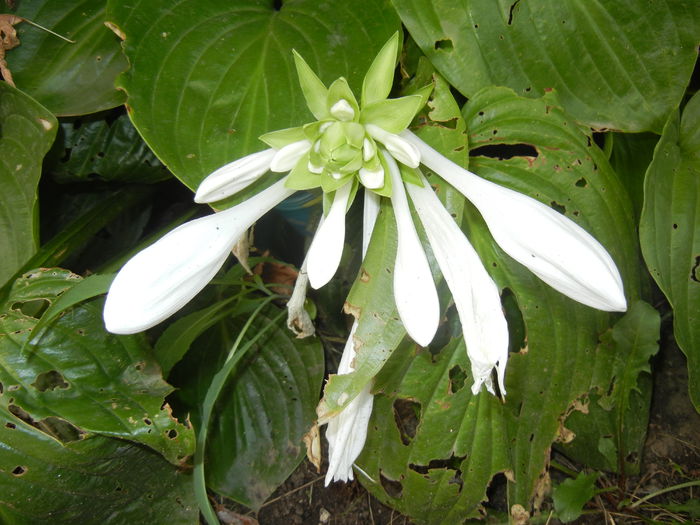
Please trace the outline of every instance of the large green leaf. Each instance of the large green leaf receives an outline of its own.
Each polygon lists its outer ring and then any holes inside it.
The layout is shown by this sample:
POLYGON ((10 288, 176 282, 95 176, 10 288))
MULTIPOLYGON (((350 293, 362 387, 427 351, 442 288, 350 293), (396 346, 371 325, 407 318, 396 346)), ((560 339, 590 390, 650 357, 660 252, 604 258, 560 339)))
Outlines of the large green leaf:
POLYGON ((42 160, 54 140, 57 128, 56 119, 48 110, 29 97, 4 82, 0 82, 0 254, 0 287, 36 252, 38 242, 37 205, 37 187, 41 173, 42 160))
POLYGON ((601 343, 596 351, 596 369, 592 378, 590 395, 575 405, 575 409, 565 421, 566 427, 575 433, 576 438, 563 446, 564 451, 571 457, 592 468, 628 474, 638 474, 642 448, 645 441, 648 421, 652 382, 649 359, 658 351, 660 320, 658 312, 646 303, 639 301, 631 305, 628 312, 607 332, 602 335, 601 343))
POLYGON ((652 275, 672 305, 674 312, 674 331, 676 339, 688 360, 690 396, 696 408, 700 411, 700 307, 700 209, 700 95, 696 94, 687 104, 681 118, 677 112, 671 115, 660 140, 656 147, 653 160, 646 174, 643 211, 640 226, 640 239, 645 260, 652 275))
POLYGON ((357 93, 364 73, 381 46, 399 27, 398 18, 386 0, 346 0, 324 3, 307 0, 288 0, 277 10, 272 0, 241 0, 233 3, 210 0, 184 0, 176 3, 150 0, 115 1, 108 3, 108 18, 125 35, 125 51, 132 67, 118 80, 129 96, 130 113, 136 127, 163 162, 190 188, 194 188, 212 170, 238 157, 264 148, 256 137, 266 132, 304 123, 312 119, 299 87, 291 50, 300 52, 326 83, 345 75, 357 93))
MULTIPOLYGON (((556 439, 564 438, 560 421, 589 389, 610 355, 598 356, 599 341, 616 317, 581 305, 553 290, 499 249, 477 211, 469 204, 464 209, 463 227, 502 291, 511 333, 511 349, 506 380, 507 394, 503 406, 484 392, 473 398, 468 390, 472 380, 465 358, 455 349, 463 347, 459 338, 438 351, 436 343, 428 353, 412 351, 410 345, 399 347, 384 367, 375 387, 378 392, 372 429, 378 428, 376 436, 370 432, 369 447, 361 458, 361 465, 374 482, 359 474, 364 483, 382 499, 424 522, 454 523, 455 516, 475 511, 494 473, 505 471, 509 480, 509 503, 529 506, 533 494, 542 483, 550 448, 556 439), (464 442, 445 430, 465 429, 464 442), (406 425, 406 407, 414 411, 413 424, 406 425)), ((539 99, 522 98, 507 88, 492 88, 476 93, 463 109, 470 140, 471 160, 470 169, 491 180, 546 202, 582 225, 610 250, 622 273, 628 299, 639 297, 640 280, 634 220, 631 203, 602 151, 597 148, 589 135, 561 110, 553 93, 539 99)), ((619 345, 621 362, 631 359, 635 345, 619 345)), ((636 382, 620 382, 619 389, 635 389, 636 382)))
POLYGON ((100 525, 106 524, 145 523, 156 525, 183 525, 196 523, 197 513, 189 477, 151 450, 120 440, 98 436, 63 444, 0 408, 0 521, 7 525, 30 525, 38 523, 100 525))
POLYGON ((650 2, 643 0, 589 0, 585 2, 563 2, 559 0, 392 0, 404 23, 423 51, 452 85, 469 98, 484 86, 499 85, 511 87, 520 95, 539 96, 552 87, 559 92, 562 104, 578 121, 597 128, 609 128, 627 131, 660 131, 668 114, 679 102, 692 73, 700 40, 700 4, 694 0, 678 0, 671 2, 650 2))
POLYGON ((503 405, 495 396, 485 395, 472 396, 467 375, 470 368, 463 341, 455 339, 436 355, 427 350, 412 352, 409 345, 404 345, 397 350, 377 379, 375 403, 367 443, 357 463, 373 482, 360 472, 359 477, 381 500, 422 523, 460 523, 468 516, 478 516, 476 509, 485 496, 487 486, 494 475, 509 468, 509 446, 503 405))
MULTIPOLYGON (((298 465, 305 455, 302 439, 313 423, 324 371, 323 352, 320 343, 313 339, 298 339, 288 330, 276 309, 269 308, 254 319, 242 343, 264 329, 269 329, 237 362, 220 396, 213 413, 207 443, 205 468, 208 485, 214 490, 256 510, 298 465)), ((195 426, 199 425, 201 403, 215 373, 221 368, 232 345, 246 319, 240 316, 221 323, 198 338, 187 355, 173 370, 173 382, 181 389, 177 394, 191 411, 195 426)))
POLYGON ((16 86, 36 99, 56 114, 61 116, 91 113, 117 106, 124 102, 125 96, 113 86, 117 75, 127 67, 127 63, 121 51, 118 37, 103 25, 106 0, 33 0, 17 2, 17 9, 13 13, 52 30, 76 43, 69 43, 26 22, 16 26, 20 45, 8 52, 7 58, 16 86))
POLYGON ((105 332, 102 317, 102 300, 90 301, 69 309, 35 338, 32 345, 27 344, 44 308, 58 300, 62 293, 71 288, 81 278, 65 270, 51 269, 30 272, 16 281, 0 318, 0 381, 4 386, 5 395, 0 397, 1 406, 39 425, 48 418, 67 421, 79 433, 91 432, 136 441, 152 447, 173 463, 180 464, 193 452, 194 438, 192 429, 176 422, 163 398, 173 390, 163 379, 159 368, 143 338, 136 336, 116 336, 105 332))

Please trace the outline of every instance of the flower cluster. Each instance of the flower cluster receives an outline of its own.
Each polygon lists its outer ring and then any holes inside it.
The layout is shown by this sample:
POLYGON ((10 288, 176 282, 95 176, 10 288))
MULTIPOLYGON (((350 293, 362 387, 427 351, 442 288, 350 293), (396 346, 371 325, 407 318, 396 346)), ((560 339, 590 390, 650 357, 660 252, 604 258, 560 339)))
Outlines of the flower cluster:
MULTIPOLYGON (((360 187, 364 188, 365 209, 363 254, 367 248, 382 198, 391 200, 398 232, 393 291, 399 315, 410 337, 423 346, 430 344, 439 325, 440 307, 431 270, 413 221, 408 198, 413 204, 439 267, 452 294, 462 326, 473 377, 472 391, 478 394, 483 384, 493 394, 491 375, 495 367, 501 393, 505 395, 504 378, 508 346, 508 330, 498 290, 467 238, 441 203, 420 170, 421 164, 443 178, 476 206, 502 249, 555 289, 584 304, 607 311, 622 311, 627 309, 620 275, 610 255, 592 236, 569 219, 539 201, 483 179, 448 160, 407 129, 415 114, 424 106, 432 88, 427 87, 410 96, 389 100, 398 50, 398 35, 394 35, 378 54, 365 77, 359 104, 343 77, 327 88, 300 56, 295 53, 297 72, 308 106, 317 120, 304 126, 272 132, 260 138, 270 147, 219 168, 202 182, 195 196, 196 202, 216 202, 240 191, 270 171, 289 174, 237 206, 184 224, 130 260, 117 275, 108 294, 104 315, 107 329, 115 333, 135 333, 166 319, 194 297, 217 273, 237 241, 257 219, 297 190, 320 187, 332 202, 317 228, 303 266, 312 287, 319 288, 328 282, 338 269, 344 244, 346 211, 360 187)), ((327 479, 353 479, 352 466, 364 443, 373 400, 368 387, 328 424, 330 466, 327 479)), ((353 338, 357 320, 346 345, 339 373, 352 373, 355 354, 353 338)))

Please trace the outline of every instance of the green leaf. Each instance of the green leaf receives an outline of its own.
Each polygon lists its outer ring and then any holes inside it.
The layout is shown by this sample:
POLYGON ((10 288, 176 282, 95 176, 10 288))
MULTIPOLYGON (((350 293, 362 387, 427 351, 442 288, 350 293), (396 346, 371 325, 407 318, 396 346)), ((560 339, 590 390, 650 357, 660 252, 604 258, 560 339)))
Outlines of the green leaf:
MULTIPOLYGON (((277 10, 271 0, 243 0, 231 3, 217 0, 184 0, 175 4, 166 1, 138 0, 128 3, 112 0, 108 4, 108 17, 126 36, 124 49, 132 67, 119 79, 119 85, 128 92, 132 119, 136 127, 158 156, 180 180, 193 189, 211 171, 239 157, 263 148, 257 137, 269 131, 301 125, 310 119, 295 69, 291 48, 303 55, 326 84, 344 75, 356 90, 374 55, 373 43, 385 40, 399 28, 399 20, 387 0, 344 0, 321 4, 312 0, 288 0, 277 10)), ((270 177, 263 177, 255 188, 269 183, 270 177)))
POLYGON ((71 43, 25 22, 17 25, 17 34, 21 44, 7 53, 7 61, 17 87, 32 96, 55 114, 62 116, 92 113, 120 105, 126 100, 124 93, 115 89, 114 82, 118 74, 127 68, 127 62, 121 50, 118 37, 104 25, 105 0, 36 0, 29 2, 17 2, 17 9, 14 13, 43 26, 75 42, 71 43))
POLYGON ((556 487, 553 492, 553 496, 554 507, 560 520, 565 523, 571 522, 579 517, 582 513, 583 506, 595 495, 595 484, 599 474, 595 472, 590 474, 586 474, 582 472, 574 479, 568 479, 556 487))
POLYGON ((41 172, 42 160, 54 139, 57 128, 56 119, 48 110, 26 95, 4 82, 0 82, 0 251, 0 287, 34 254, 38 246, 37 201, 37 188, 41 172))
POLYGON ((85 302, 67 311, 43 333, 40 345, 23 352, 23 346, 38 323, 43 309, 60 301, 61 296, 79 282, 80 278, 64 269, 35 270, 16 281, 0 319, 0 381, 9 395, 0 398, 0 407, 24 413, 34 421, 57 418, 70 422, 80 433, 91 432, 139 442, 157 450, 173 463, 180 464, 193 452, 194 438, 192 430, 174 420, 163 398, 173 390, 162 378, 160 370, 143 338, 135 336, 120 337, 105 332, 102 319, 102 300, 85 302))
POLYGON ((553 87, 559 92, 562 105, 575 119, 592 127, 636 131, 660 131, 668 115, 680 102, 693 70, 699 41, 700 5, 694 0, 649 3, 638 0, 593 0, 585 2, 562 2, 558 0, 499 1, 485 0, 393 0, 401 19, 424 53, 446 79, 469 99, 481 88, 491 85, 509 86, 521 95, 538 97, 553 87))
POLYGON ((643 204, 644 194, 644 180, 646 171, 652 160, 654 149, 659 139, 658 135, 649 133, 631 134, 616 133, 612 136, 612 154, 610 158, 611 164, 629 193, 635 210, 635 218, 639 221, 643 204))
POLYGON ((393 84, 394 72, 396 65, 400 35, 398 31, 386 42, 373 61, 364 78, 362 86, 361 103, 363 108, 369 105, 386 99, 391 91, 393 84))
POLYGON ((631 304, 627 313, 607 332, 601 335, 601 343, 595 353, 596 366, 592 379, 590 397, 581 401, 565 422, 566 426, 576 434, 576 438, 570 443, 561 446, 568 456, 593 468, 627 474, 637 474, 647 430, 652 385, 649 359, 658 351, 660 320, 658 312, 645 302, 638 301, 631 304))
POLYGON ((689 376, 689 392, 696 409, 700 412, 700 311, 697 306, 700 302, 700 139, 700 95, 695 94, 685 107, 681 118, 677 112, 671 115, 654 152, 653 160, 647 171, 644 188, 644 205, 640 225, 640 239, 644 258, 651 274, 672 305, 674 314, 674 332, 676 340, 687 357, 689 376))
MULTIPOLYGON (((246 353, 233 355, 237 361, 215 407, 206 448, 206 470, 208 487, 254 509, 258 509, 269 496, 293 471, 306 454, 301 440, 315 420, 315 409, 324 371, 323 352, 320 343, 313 339, 296 339, 286 327, 278 309, 269 308, 254 319, 243 340, 244 344, 265 328, 269 329, 246 353), (278 318, 270 328, 273 317, 278 318)), ((215 373, 221 369, 234 340, 246 319, 239 316, 235 321, 227 320, 208 331, 195 341, 190 352, 173 370, 173 381, 179 387, 178 396, 192 411, 195 425, 199 425, 202 399, 215 373)))
POLYGON ((0 441, 3 445, 0 451, 0 522, 10 525, 26 525, 34 523, 101 525, 116 525, 126 523, 147 523, 155 525, 189 525, 196 521, 197 513, 191 489, 190 477, 147 448, 139 447, 121 440, 95 436, 64 444, 5 410, 0 408, 0 441))
POLYGON ((418 111, 425 102, 424 98, 418 95, 414 95, 395 99, 387 99, 376 102, 364 107, 361 113, 360 122, 364 124, 374 124, 392 133, 397 134, 406 129, 411 122, 418 111))
POLYGON ((168 172, 141 138, 125 113, 114 119, 98 119, 91 117, 61 123, 61 131, 55 149, 60 149, 60 161, 51 167, 51 175, 58 183, 66 183, 90 180, 153 183, 170 177, 168 172))
POLYGON ((380 500, 421 523, 432 524, 461 523, 465 518, 480 516, 476 509, 485 496, 487 486, 494 475, 508 468, 508 440, 503 416, 504 406, 496 397, 484 394, 472 396, 467 378, 470 368, 463 341, 454 339, 439 351, 418 350, 410 343, 404 344, 395 352, 378 377, 374 389, 376 393, 368 440, 357 464, 374 482, 357 470, 358 479, 380 500))
POLYGON ((291 143, 307 139, 304 128, 302 127, 297 127, 295 128, 290 128, 269 132, 259 137, 260 140, 272 148, 279 149, 291 143))

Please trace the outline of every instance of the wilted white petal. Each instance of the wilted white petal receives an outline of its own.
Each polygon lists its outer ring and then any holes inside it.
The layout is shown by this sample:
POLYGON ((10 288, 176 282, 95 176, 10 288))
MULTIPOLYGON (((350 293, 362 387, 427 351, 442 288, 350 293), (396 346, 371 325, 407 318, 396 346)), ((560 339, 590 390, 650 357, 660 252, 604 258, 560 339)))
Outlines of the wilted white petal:
POLYGON ((366 254, 374 227, 380 210, 380 197, 376 193, 369 191, 365 191, 364 194, 363 221, 363 228, 362 249, 363 259, 366 254))
POLYGON ((348 183, 337 190, 329 212, 315 234, 307 255, 308 273, 310 284, 315 289, 322 287, 333 277, 341 260, 345 235, 345 215, 352 184, 348 183))
POLYGON ((504 396, 503 374, 508 356, 508 326, 502 310, 498 288, 485 269, 479 257, 461 230, 430 187, 427 180, 423 178, 424 188, 410 183, 406 185, 426 233, 438 264, 451 292, 461 321, 474 381, 471 391, 476 395, 484 383, 493 394, 491 374, 494 367, 498 367, 499 387, 504 396))
POLYGON ((200 203, 216 202, 234 194, 251 184, 270 169, 271 162, 276 153, 275 149, 269 149, 251 154, 218 168, 203 180, 198 188, 194 198, 195 202, 200 203))
POLYGON ((451 162, 410 132, 404 131, 401 135, 419 149, 423 163, 441 176, 467 197, 480 211, 496 241, 504 251, 558 291, 584 304, 604 311, 623 311, 627 309, 621 277, 614 262, 604 247, 585 230, 569 219, 539 201, 481 178, 451 162))
POLYGON ((270 170, 274 172, 279 172, 281 173, 290 171, 294 168, 301 157, 308 152, 311 147, 311 143, 308 139, 291 143, 283 147, 276 152, 273 157, 270 164, 270 170))
POLYGON ((342 121, 348 121, 353 119, 355 114, 354 110, 348 101, 344 99, 341 99, 330 108, 330 112, 332 116, 342 121))
POLYGON ((392 156, 383 151, 392 181, 392 193, 391 200, 396 219, 398 235, 398 243, 394 274, 394 295, 400 317, 409 335, 422 346, 427 346, 432 340, 439 324, 439 301, 429 265, 414 226, 399 169, 392 156))
POLYGON ((305 338, 313 335, 315 331, 313 323, 308 313, 304 307, 309 280, 307 270, 307 261, 305 259, 301 267, 294 286, 292 294, 287 303, 287 325, 290 330, 295 333, 297 338, 305 338))
POLYGON ((214 276, 225 260, 234 244, 249 227, 262 215, 294 192, 284 186, 284 179, 244 202, 227 210, 183 224, 132 258, 119 272, 111 286, 104 309, 104 318, 107 329, 111 332, 121 334, 135 333, 151 327, 172 315, 196 295, 214 276))
POLYGON ((420 164, 420 152, 414 145, 397 135, 391 133, 373 124, 366 124, 365 128, 372 138, 384 144, 389 153, 398 161, 407 166, 414 168, 420 164))
POLYGON ((381 188, 384 184, 384 171, 380 163, 379 169, 374 171, 373 170, 369 170, 363 167, 359 171, 360 180, 365 187, 370 189, 374 189, 381 188))
MULTIPOLYGON (((373 403, 373 397, 370 391, 370 385, 367 385, 341 412, 329 420, 326 435, 328 446, 329 465, 325 480, 326 487, 331 481, 346 481, 354 479, 352 468, 353 464, 361 452, 366 439, 368 424, 371 415, 373 403)), ((352 372, 354 369, 352 364, 356 356, 354 345, 354 334, 357 327, 357 321, 355 321, 345 346, 337 374, 346 374, 352 372)))

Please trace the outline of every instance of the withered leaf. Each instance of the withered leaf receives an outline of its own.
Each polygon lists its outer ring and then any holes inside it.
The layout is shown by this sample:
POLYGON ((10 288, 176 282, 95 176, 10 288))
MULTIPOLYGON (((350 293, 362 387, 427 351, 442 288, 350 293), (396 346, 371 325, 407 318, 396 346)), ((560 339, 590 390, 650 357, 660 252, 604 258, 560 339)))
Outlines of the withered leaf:
POLYGON ((13 26, 25 20, 18 16, 10 14, 0 14, 0 74, 6 82, 14 87, 15 85, 13 81, 11 72, 8 67, 5 57, 7 51, 16 47, 21 44, 13 26))

